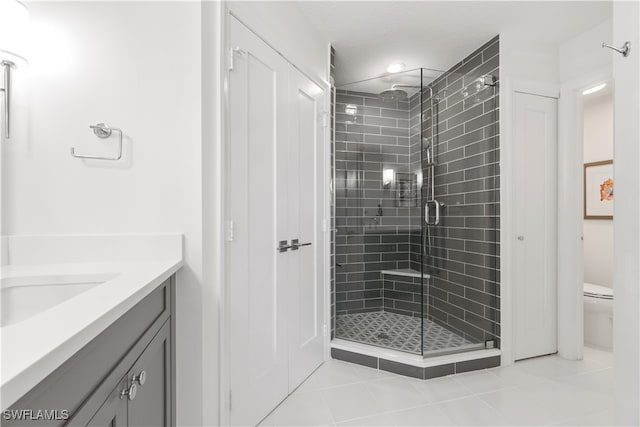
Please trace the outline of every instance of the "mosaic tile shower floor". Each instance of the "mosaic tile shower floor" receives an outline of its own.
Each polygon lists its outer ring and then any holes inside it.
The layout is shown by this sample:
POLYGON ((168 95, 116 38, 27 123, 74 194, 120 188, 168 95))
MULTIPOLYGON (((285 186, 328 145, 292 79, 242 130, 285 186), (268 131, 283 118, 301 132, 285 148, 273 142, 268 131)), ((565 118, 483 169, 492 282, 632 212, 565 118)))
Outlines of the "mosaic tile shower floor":
MULTIPOLYGON (((417 354, 421 354, 421 341, 420 337, 421 323, 419 318, 387 312, 372 312, 338 315, 336 321, 336 338, 344 339, 391 349, 417 354)), ((424 354, 447 352, 477 347, 479 343, 474 343, 425 318, 424 321, 424 354)))

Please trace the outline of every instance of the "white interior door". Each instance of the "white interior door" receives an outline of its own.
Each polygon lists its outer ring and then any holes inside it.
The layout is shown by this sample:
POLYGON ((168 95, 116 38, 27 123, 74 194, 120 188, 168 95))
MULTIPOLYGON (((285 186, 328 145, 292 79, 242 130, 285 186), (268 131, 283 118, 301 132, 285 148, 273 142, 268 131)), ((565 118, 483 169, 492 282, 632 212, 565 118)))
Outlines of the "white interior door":
POLYGON ((321 276, 323 237, 321 228, 322 198, 317 181, 318 173, 317 160, 321 158, 324 129, 321 122, 323 90, 294 67, 290 66, 290 95, 289 99, 290 111, 289 115, 291 136, 289 140, 288 189, 289 202, 288 217, 289 235, 304 245, 290 253, 290 306, 289 336, 290 342, 289 387, 291 392, 322 363, 324 342, 323 327, 324 316, 322 312, 323 286, 321 276))
POLYGON ((230 306, 230 386, 232 395, 230 417, 231 425, 255 425, 288 395, 288 362, 286 296, 288 254, 281 254, 276 249, 279 240, 288 240, 286 226, 286 159, 287 123, 285 115, 288 93, 288 65, 286 61, 233 17, 230 23, 230 41, 235 51, 232 70, 229 74, 229 120, 227 217, 232 223, 233 237, 228 236, 228 275, 230 306))
POLYGON ((514 233, 515 237, 514 300, 515 305, 514 356, 516 360, 553 353, 557 351, 557 204, 556 192, 557 172, 557 99, 522 93, 514 93, 514 107, 515 137, 513 151, 514 159, 514 233))

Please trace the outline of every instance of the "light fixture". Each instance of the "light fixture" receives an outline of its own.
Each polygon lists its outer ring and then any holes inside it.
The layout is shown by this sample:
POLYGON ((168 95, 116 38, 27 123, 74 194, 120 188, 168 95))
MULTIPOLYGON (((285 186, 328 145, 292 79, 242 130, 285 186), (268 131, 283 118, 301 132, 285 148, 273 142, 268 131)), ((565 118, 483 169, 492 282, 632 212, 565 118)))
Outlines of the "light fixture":
POLYGON ((24 57, 19 54, 24 47, 26 36, 25 32, 27 27, 29 13, 25 6, 17 0, 0 0, 0 66, 3 71, 3 86, 0 90, 3 94, 4 102, 4 118, 5 138, 10 139, 10 117, 11 95, 11 74, 13 69, 21 68, 27 66, 28 62, 24 57))
POLYGON ((405 67, 406 67, 404 63, 391 63, 387 68, 387 72, 392 73, 397 73, 405 69, 405 67))
POLYGON ((603 84, 600 84, 591 88, 587 89, 582 92, 583 95, 588 95, 596 92, 599 91, 605 87, 606 87, 606 83, 601 83, 603 84))
POLYGON ((390 168, 388 169, 383 169, 383 188, 388 189, 392 187, 394 183, 395 179, 395 170, 390 168))

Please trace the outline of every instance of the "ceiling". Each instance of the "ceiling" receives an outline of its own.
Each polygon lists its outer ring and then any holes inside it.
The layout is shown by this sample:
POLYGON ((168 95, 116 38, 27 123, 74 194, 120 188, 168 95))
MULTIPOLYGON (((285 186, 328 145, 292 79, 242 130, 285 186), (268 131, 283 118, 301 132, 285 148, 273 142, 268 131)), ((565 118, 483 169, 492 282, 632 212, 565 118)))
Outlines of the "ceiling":
POLYGON ((403 62, 407 70, 423 67, 445 71, 497 34, 508 32, 519 40, 528 40, 540 44, 559 45, 611 17, 612 9, 611 2, 589 1, 310 1, 298 0, 298 6, 311 23, 328 38, 336 50, 336 86, 387 75, 386 68, 390 63, 403 62))

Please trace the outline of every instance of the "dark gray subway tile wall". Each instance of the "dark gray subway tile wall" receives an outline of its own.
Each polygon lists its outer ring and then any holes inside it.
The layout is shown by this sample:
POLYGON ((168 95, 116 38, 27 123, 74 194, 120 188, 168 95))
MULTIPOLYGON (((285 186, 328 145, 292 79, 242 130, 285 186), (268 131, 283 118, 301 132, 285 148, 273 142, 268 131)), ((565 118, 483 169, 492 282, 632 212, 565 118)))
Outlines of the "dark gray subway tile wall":
POLYGON ((382 101, 376 94, 338 90, 336 98, 335 174, 336 182, 335 219, 336 231, 335 260, 336 264, 335 287, 336 314, 383 310, 385 291, 381 271, 408 268, 409 261, 411 225, 409 218, 411 207, 396 207, 396 192, 392 185, 384 187, 382 170, 391 169, 396 173, 409 173, 409 102, 382 101), (350 110, 355 110, 355 114, 349 114, 350 110))
MULTIPOLYGON (((421 108, 418 94, 411 99, 411 166, 414 170, 420 163, 420 125, 425 136, 430 136, 433 124, 436 153, 435 199, 446 204, 441 216, 441 224, 430 228, 433 238, 432 253, 423 257, 425 271, 431 275, 425 298, 428 303, 424 313, 430 319, 474 341, 500 339, 500 317, 499 306, 500 290, 499 249, 499 105, 497 88, 488 88, 477 96, 462 97, 462 88, 481 75, 491 74, 499 78, 498 37, 495 37, 434 81, 433 85, 437 98, 433 103, 428 90, 423 91, 421 108), (436 118, 435 123, 431 124, 431 110, 433 106, 436 118), (422 121, 419 115, 422 108, 423 112, 422 121)), ((420 246, 425 243, 416 231, 411 237, 411 267, 418 270, 421 262, 420 246)), ((426 196, 428 168, 423 164, 423 200, 426 196)), ((417 225, 423 218, 419 215, 412 215, 412 225, 417 225)))
POLYGON ((421 277, 412 277, 400 275, 388 274, 382 274, 383 284, 383 293, 384 311, 415 317, 421 317, 423 314, 423 305, 424 301, 422 292, 423 280, 421 277))

